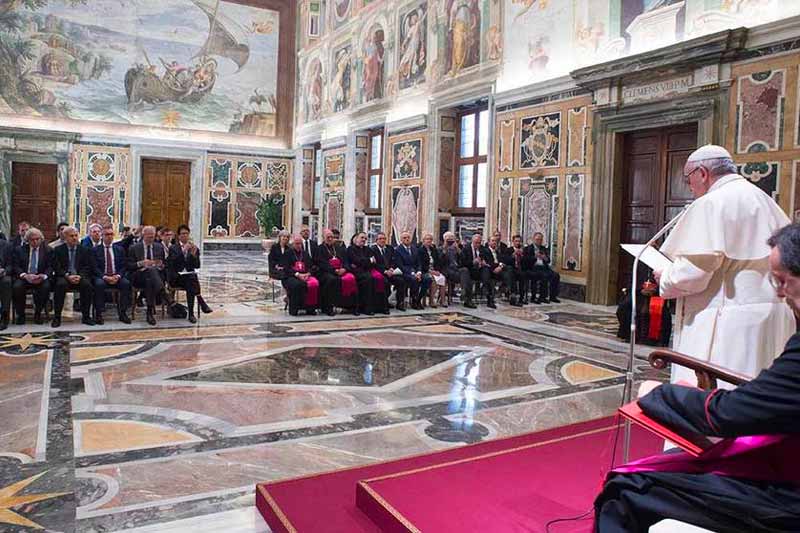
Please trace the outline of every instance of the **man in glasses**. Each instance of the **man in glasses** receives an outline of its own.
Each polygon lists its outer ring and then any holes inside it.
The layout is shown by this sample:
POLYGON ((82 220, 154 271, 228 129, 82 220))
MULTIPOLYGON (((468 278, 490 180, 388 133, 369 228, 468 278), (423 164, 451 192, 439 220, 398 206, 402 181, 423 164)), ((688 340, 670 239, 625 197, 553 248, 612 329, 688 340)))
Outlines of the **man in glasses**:
MULTIPOLYGON (((770 283, 768 258, 770 251, 767 241, 773 232, 790 223, 789 219, 772 198, 739 174, 728 151, 719 146, 707 145, 690 154, 684 169, 685 180, 695 199, 663 244, 660 250, 674 262, 667 268, 654 273, 664 299, 677 299, 673 346, 675 350, 749 376, 754 376, 769 365, 795 330, 795 321, 790 309, 776 294, 770 283)), ((672 381, 697 382, 693 372, 681 368, 672 368, 672 381)))

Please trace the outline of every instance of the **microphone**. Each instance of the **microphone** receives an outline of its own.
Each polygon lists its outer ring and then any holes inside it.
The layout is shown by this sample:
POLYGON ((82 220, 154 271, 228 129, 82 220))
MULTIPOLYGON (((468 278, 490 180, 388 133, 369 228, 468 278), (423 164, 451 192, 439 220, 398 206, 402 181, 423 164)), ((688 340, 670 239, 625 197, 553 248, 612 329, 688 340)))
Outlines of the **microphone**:
MULTIPOLYGON (((634 381, 635 352, 636 334, 637 304, 637 289, 638 283, 637 276, 640 259, 644 252, 680 221, 687 211, 691 204, 688 204, 673 218, 655 234, 637 254, 634 259, 632 275, 631 296, 631 323, 630 328, 631 334, 629 348, 629 358, 623 397, 623 405, 626 405, 632 401, 634 381)), ((625 426, 623 452, 623 459, 624 463, 628 464, 630 455, 631 421, 626 419, 625 426)))

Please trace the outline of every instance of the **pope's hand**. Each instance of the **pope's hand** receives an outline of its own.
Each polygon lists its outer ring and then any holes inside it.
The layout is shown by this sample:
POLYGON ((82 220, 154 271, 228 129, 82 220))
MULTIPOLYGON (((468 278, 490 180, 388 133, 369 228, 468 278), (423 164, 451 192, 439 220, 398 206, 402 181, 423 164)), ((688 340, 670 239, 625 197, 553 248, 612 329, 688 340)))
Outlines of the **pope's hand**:
POLYGON ((648 394, 653 390, 661 385, 661 383, 657 381, 652 380, 648 380, 643 382, 640 386, 638 393, 638 398, 642 398, 648 394))
POLYGON ((662 274, 663 271, 661 270, 654 270, 653 273, 653 277, 656 283, 660 285, 660 281, 662 274))

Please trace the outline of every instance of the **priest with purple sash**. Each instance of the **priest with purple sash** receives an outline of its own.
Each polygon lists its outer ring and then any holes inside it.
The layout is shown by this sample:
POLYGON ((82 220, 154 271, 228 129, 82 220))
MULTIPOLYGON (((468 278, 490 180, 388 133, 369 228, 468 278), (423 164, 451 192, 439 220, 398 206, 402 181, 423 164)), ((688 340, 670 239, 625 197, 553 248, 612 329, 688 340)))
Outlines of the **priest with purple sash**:
POLYGON ((318 279, 312 275, 313 260, 303 248, 303 239, 299 236, 294 236, 291 248, 283 256, 282 269, 285 274, 283 282, 289 299, 289 313, 293 316, 297 316, 299 309, 304 309, 308 315, 315 315, 319 301, 320 285, 318 279))
POLYGON ((383 293, 384 284, 382 275, 376 271, 377 276, 373 275, 373 269, 374 259, 370 250, 366 245, 366 233, 360 231, 352 237, 350 245, 347 250, 347 259, 352 273, 355 277, 358 289, 358 312, 373 316, 377 307, 376 303, 379 298, 384 298, 383 293))
POLYGON ((326 229, 323 233, 324 242, 317 249, 314 261, 321 286, 321 298, 320 305, 323 311, 330 316, 335 316, 334 305, 343 308, 357 309, 357 286, 356 279, 347 267, 346 258, 346 249, 341 245, 336 243, 335 237, 330 229, 326 229))
MULTIPOLYGON (((754 379, 733 390, 705 391, 675 384, 643 383, 638 403, 646 415, 680 433, 692 433, 724 438, 695 459, 682 451, 653 456, 617 468, 609 475, 602 492, 595 502, 595 532, 642 532, 663 519, 673 519, 714 531, 737 532, 800 532, 800 464, 797 459, 800 443, 800 334, 795 333, 788 341, 781 355, 754 379)), ((796 313, 800 306, 800 224, 792 224, 777 231, 768 241, 771 250, 769 258, 770 279, 777 293, 796 313)))

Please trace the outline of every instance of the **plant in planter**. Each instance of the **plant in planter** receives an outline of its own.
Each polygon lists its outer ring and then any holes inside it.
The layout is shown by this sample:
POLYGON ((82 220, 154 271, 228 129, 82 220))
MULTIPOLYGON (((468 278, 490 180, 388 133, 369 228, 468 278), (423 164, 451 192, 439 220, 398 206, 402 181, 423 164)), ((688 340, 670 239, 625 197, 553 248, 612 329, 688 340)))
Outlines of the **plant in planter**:
POLYGON ((255 215, 264 236, 269 237, 275 237, 280 230, 283 229, 283 210, 285 199, 284 194, 274 193, 268 195, 262 200, 257 209, 255 215))

